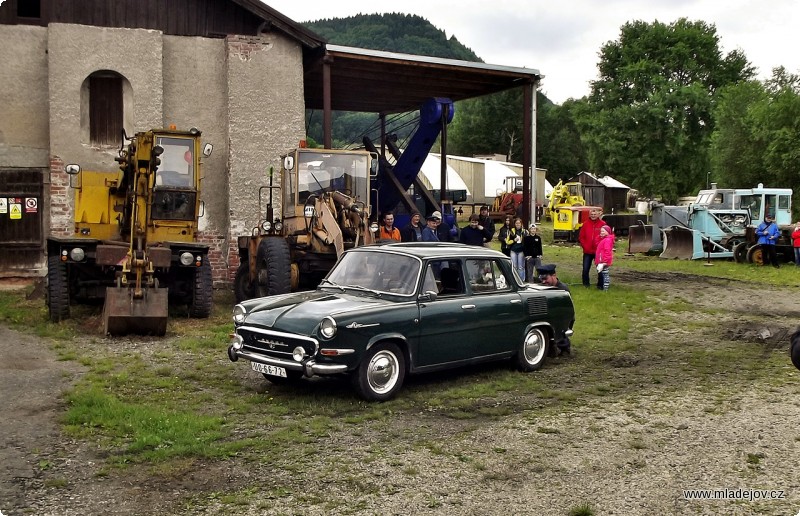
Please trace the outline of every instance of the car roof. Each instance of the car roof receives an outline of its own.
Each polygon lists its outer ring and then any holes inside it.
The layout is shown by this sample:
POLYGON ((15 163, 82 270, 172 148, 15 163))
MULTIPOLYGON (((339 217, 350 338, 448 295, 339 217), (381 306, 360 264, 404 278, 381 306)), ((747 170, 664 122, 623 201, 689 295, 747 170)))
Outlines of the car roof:
POLYGON ((360 247, 349 250, 348 252, 367 252, 376 250, 398 252, 410 255, 415 256, 421 259, 432 258, 452 258, 457 257, 476 258, 509 258, 502 253, 485 247, 456 243, 434 242, 410 242, 404 243, 378 244, 360 247))

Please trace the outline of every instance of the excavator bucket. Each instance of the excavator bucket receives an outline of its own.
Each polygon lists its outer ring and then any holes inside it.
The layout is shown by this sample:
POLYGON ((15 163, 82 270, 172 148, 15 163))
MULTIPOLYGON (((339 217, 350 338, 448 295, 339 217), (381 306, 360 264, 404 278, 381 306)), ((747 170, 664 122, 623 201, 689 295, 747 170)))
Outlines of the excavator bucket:
POLYGON ((638 225, 629 226, 628 235, 628 253, 632 254, 639 253, 647 253, 661 251, 661 241, 660 232, 657 226, 653 225, 646 225, 640 224, 638 225))
POLYGON ((123 335, 131 333, 161 336, 165 335, 168 317, 168 288, 145 288, 143 297, 139 298, 134 297, 132 288, 108 287, 106 291, 105 303, 103 311, 103 320, 104 334, 117 335, 123 335))
POLYGON ((699 259, 705 257, 700 232, 679 226, 673 226, 664 230, 664 246, 660 258, 694 259, 699 259))

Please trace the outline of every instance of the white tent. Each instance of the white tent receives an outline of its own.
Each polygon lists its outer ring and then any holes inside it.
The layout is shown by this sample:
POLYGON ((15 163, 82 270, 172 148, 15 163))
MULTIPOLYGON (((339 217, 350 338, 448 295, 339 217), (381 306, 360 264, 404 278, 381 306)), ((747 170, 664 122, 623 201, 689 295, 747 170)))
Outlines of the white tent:
MULTIPOLYGON (((485 191, 484 195, 488 198, 492 198, 507 191, 505 182, 506 178, 514 176, 520 177, 521 169, 521 165, 512 166, 509 163, 489 160, 482 160, 484 163, 485 185, 485 191)), ((552 185, 545 178, 545 197, 549 196, 553 189, 552 185)))
MULTIPOLYGON (((428 154, 421 168, 420 178, 423 184, 430 190, 441 190, 441 161, 439 156, 428 154)), ((466 190, 469 199, 472 195, 464 181, 454 168, 449 165, 447 167, 447 190, 466 190)))

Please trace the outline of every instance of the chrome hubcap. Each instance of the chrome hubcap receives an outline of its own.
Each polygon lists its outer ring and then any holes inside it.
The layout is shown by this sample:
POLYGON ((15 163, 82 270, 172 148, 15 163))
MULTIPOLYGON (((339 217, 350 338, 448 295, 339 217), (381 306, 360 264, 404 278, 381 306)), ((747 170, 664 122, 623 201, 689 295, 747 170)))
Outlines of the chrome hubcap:
POLYGON ((375 354, 370 361, 367 370, 367 380, 372 391, 378 394, 383 394, 391 390, 397 382, 399 374, 399 366, 397 358, 393 353, 383 350, 375 354))

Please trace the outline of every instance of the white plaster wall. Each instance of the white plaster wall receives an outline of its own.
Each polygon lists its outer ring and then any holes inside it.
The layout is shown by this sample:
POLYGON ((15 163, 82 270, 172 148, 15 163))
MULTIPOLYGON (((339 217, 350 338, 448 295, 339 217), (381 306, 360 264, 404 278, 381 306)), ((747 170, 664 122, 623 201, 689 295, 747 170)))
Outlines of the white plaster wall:
POLYGON ((163 60, 163 127, 175 124, 178 129, 188 130, 193 126, 202 131, 202 142, 214 144, 212 156, 203 159, 203 176, 201 196, 205 206, 204 214, 199 221, 199 229, 225 235, 227 231, 228 219, 228 195, 219 194, 228 191, 228 99, 226 73, 226 46, 224 40, 194 37, 163 36, 164 55, 163 60))
POLYGON ((19 25, 0 25, 0 64, 2 68, 0 75, 0 167, 16 167, 49 168, 49 121, 47 32, 47 28, 19 25))
MULTIPOLYGON (((228 38, 227 67, 230 147, 229 162, 230 233, 232 237, 249 234, 258 221, 259 187, 267 184, 269 167, 274 167, 277 185, 279 181, 280 156, 293 148, 305 137, 302 52, 300 45, 276 34, 266 34, 256 38, 228 38)), ((281 204, 277 199, 276 208, 281 204)))
POLYGON ((125 77, 130 84, 132 92, 132 112, 126 113, 126 120, 132 120, 133 128, 128 128, 130 133, 160 127, 162 123, 163 97, 162 62, 162 32, 140 29, 106 28, 80 25, 55 23, 48 26, 48 53, 50 113, 50 145, 51 153, 69 163, 79 163, 83 168, 93 170, 113 170, 118 166, 113 160, 120 145, 99 148, 82 141, 80 128, 81 104, 80 88, 89 75, 100 70, 112 70, 125 77))

